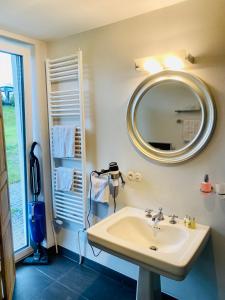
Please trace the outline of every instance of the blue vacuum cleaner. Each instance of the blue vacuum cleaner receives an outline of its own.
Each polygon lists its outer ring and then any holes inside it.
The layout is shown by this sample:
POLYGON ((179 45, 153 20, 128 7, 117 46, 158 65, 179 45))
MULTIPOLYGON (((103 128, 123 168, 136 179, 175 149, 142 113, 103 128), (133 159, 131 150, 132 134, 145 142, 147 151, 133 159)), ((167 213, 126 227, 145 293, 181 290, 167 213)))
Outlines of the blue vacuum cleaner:
POLYGON ((44 202, 37 199, 40 194, 41 190, 41 186, 40 167, 38 159, 34 154, 34 149, 37 144, 36 142, 33 142, 31 147, 30 154, 30 187, 33 198, 31 203, 30 201, 28 205, 29 223, 30 235, 31 239, 31 243, 34 249, 34 255, 23 260, 23 264, 35 265, 40 264, 48 264, 48 257, 45 250, 41 245, 41 243, 44 239, 46 234, 45 208, 44 202))

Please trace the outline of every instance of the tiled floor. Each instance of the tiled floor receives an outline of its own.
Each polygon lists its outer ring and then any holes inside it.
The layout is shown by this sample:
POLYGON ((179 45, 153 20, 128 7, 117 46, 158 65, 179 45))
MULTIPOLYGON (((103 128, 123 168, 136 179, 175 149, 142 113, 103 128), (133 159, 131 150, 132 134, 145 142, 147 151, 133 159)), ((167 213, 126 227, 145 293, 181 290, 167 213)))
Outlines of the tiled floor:
MULTIPOLYGON (((87 299, 94 300, 135 300, 135 289, 120 282, 112 279, 86 266, 80 265, 62 256, 51 257, 51 264, 44 266, 24 266, 20 264, 17 267, 16 278, 16 282, 13 299, 14 300, 78 300, 76 299, 83 300, 87 299)), ((173 299, 169 297, 163 297, 163 299, 173 299)))
POLYGON ((85 266, 81 266, 74 262, 62 256, 51 257, 51 264, 44 266, 29 266, 17 265, 16 282, 13 300, 53 300, 75 300, 79 299, 82 300, 86 299, 95 300, 135 300, 135 290, 129 287, 123 285, 119 282, 101 274, 85 266))

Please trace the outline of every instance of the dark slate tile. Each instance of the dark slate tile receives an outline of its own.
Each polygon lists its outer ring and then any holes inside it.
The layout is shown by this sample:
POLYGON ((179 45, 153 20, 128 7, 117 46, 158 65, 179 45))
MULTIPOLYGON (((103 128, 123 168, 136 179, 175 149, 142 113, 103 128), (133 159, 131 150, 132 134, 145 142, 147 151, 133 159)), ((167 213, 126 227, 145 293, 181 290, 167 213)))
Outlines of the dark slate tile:
POLYGON ((131 297, 131 295, 124 289, 123 288, 122 284, 116 281, 105 276, 101 275, 97 279, 93 284, 89 286, 83 291, 82 295, 86 297, 90 300, 105 300, 105 299, 110 300, 127 299, 125 300, 136 299, 134 298, 124 298, 127 297, 131 297))
POLYGON ((68 289, 65 287, 56 282, 49 286, 43 291, 39 297, 35 298, 35 300, 52 300, 50 299, 59 300, 87 300, 81 296, 77 293, 68 289))
POLYGON ((123 286, 122 288, 118 289, 117 296, 118 298, 116 299, 125 300, 135 300, 136 298, 136 290, 132 288, 126 287, 123 286))
POLYGON ((64 285, 73 290, 79 292, 77 293, 82 293, 84 290, 90 286, 93 286, 100 275, 97 272, 82 265, 77 265, 63 276, 60 278, 60 282, 64 285))
POLYGON ((62 256, 53 256, 49 257, 49 264, 47 265, 37 265, 36 268, 47 275, 53 279, 57 279, 65 274, 76 265, 76 263, 69 259, 62 256))
POLYGON ((42 290, 49 286, 53 281, 52 279, 41 273, 33 266, 19 266, 16 271, 16 280, 13 298, 13 300, 29 300, 33 299, 38 295, 40 294, 42 290))
POLYGON ((162 300, 179 300, 169 295, 162 293, 162 300))
POLYGON ((136 289, 137 281, 119 273, 103 265, 97 263, 87 258, 84 258, 84 265, 102 274, 103 275, 113 279, 121 283, 127 287, 131 288, 136 289))
POLYGON ((80 295, 89 299, 90 300, 104 300, 102 299, 113 300, 124 299, 131 300, 135 299, 135 295, 133 290, 128 288, 123 288, 123 285, 116 281, 98 273, 93 270, 83 266, 78 265, 71 270, 64 276, 60 280, 61 283, 80 294, 80 295))

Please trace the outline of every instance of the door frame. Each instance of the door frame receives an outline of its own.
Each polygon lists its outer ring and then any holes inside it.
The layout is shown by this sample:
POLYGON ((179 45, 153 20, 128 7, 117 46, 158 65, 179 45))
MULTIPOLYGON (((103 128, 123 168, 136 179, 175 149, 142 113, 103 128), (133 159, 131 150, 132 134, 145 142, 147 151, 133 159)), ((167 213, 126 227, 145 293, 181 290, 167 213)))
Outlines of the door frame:
MULTIPOLYGON (((25 150, 26 158, 26 168, 25 172, 26 179, 25 177, 26 183, 25 193, 26 201, 27 206, 29 199, 31 199, 31 195, 29 187, 29 147, 32 143, 33 138, 32 111, 32 70, 31 72, 32 65, 31 61, 32 57, 31 49, 28 45, 24 44, 24 46, 11 40, 0 39, 0 51, 5 52, 11 54, 19 55, 23 57, 23 73, 24 93, 23 97, 24 105, 24 112, 25 118, 24 122, 25 130, 25 142, 26 146, 25 150)), ((15 262, 16 262, 29 255, 33 252, 33 248, 30 246, 29 229, 27 225, 27 230, 28 246, 15 253, 15 262)), ((28 226, 28 217, 26 214, 27 222, 28 226)))

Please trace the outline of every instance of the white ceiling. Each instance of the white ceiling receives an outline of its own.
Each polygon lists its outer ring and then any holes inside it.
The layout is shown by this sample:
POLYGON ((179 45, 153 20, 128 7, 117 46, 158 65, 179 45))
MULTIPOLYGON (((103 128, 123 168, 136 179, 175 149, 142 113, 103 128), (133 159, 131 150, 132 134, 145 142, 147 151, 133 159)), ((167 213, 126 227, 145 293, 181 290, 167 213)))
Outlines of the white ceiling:
POLYGON ((6 0, 0 0, 0 27, 3 29, 35 38, 46 40, 50 40, 60 38, 109 24, 154 10, 185 1, 186 0, 6 0))

